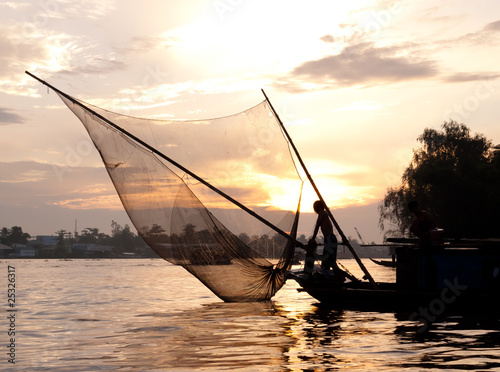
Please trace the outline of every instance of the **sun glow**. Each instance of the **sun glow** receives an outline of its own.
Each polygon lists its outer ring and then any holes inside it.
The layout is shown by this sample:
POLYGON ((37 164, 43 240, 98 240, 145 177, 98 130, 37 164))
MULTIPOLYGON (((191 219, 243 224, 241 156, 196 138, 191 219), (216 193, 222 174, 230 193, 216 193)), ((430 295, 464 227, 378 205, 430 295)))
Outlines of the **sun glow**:
MULTIPOLYGON (((333 27, 337 41, 348 31, 338 25, 349 18, 349 14, 360 7, 359 1, 355 4, 324 1, 316 4, 315 14, 309 14, 301 3, 294 4, 284 0, 274 2, 260 1, 261 7, 254 2, 250 7, 240 2, 225 9, 213 9, 213 13, 209 16, 173 30, 168 31, 161 36, 169 40, 176 40, 174 47, 178 55, 191 61, 196 65, 203 59, 203 68, 223 72, 242 70, 252 65, 255 71, 265 67, 268 72, 270 67, 276 72, 281 70, 285 73, 305 59, 316 59, 331 53, 332 44, 322 41, 320 37, 331 33, 333 27), (285 12, 290 16, 280 17, 280 26, 277 30, 275 15, 285 12), (300 9, 290 9, 290 7, 300 7, 300 9)), ((373 1, 366 1, 367 5, 373 1)))
MULTIPOLYGON (((358 176, 367 170, 359 166, 346 165, 327 160, 313 160, 308 162, 308 169, 313 178, 316 187, 328 206, 332 208, 339 208, 357 205, 365 205, 379 199, 376 186, 366 186, 358 176)), ((269 195, 269 203, 277 208, 281 209, 290 210, 290 207, 295 208, 298 202, 298 189, 296 185, 296 181, 285 179, 276 179, 278 185, 269 195)), ((303 188, 301 202, 301 211, 306 212, 313 212, 312 204, 320 198, 310 183, 303 174, 302 178, 306 179, 303 188)))

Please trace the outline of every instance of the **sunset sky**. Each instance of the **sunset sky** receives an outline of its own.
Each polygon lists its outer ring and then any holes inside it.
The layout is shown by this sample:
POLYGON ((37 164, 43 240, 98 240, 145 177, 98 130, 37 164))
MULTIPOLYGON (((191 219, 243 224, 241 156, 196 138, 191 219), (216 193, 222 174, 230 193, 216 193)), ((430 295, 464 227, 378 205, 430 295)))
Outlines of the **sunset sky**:
POLYGON ((112 219, 123 225, 129 222, 98 155, 80 122, 53 92, 23 73, 26 69, 73 96, 103 108, 133 116, 172 119, 201 119, 231 115, 263 101, 263 87, 285 124, 322 193, 347 235, 355 236, 355 226, 367 241, 380 241, 377 207, 389 186, 397 186, 425 127, 439 129, 444 121, 452 119, 467 125, 474 132, 482 133, 496 144, 500 143, 500 4, 499 0, 409 1, 265 1, 261 0, 117 1, 23 0, 0 3, 0 227, 22 226, 29 234, 52 234, 61 229, 73 231, 77 220, 78 230, 94 226, 109 234, 112 219))

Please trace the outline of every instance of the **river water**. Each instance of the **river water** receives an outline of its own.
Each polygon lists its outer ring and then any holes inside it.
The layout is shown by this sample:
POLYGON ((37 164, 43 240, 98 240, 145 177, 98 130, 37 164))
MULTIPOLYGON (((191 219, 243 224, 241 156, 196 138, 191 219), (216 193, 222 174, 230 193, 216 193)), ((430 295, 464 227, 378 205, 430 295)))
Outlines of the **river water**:
MULTIPOLYGON (((479 308, 476 314, 441 317, 428 324, 404 314, 333 310, 323 306, 306 294, 298 291, 295 282, 289 281, 269 303, 223 303, 185 270, 158 259, 102 260, 5 260, 0 263, 0 288, 4 321, 0 322, 0 371, 208 371, 441 371, 500 371, 500 316, 486 316, 479 308), (13 279, 15 283, 15 304, 8 300, 13 279)), ((377 266, 368 261, 366 265, 376 281, 394 281, 394 269, 377 266)), ((356 274, 355 260, 340 260, 344 265, 356 274)))

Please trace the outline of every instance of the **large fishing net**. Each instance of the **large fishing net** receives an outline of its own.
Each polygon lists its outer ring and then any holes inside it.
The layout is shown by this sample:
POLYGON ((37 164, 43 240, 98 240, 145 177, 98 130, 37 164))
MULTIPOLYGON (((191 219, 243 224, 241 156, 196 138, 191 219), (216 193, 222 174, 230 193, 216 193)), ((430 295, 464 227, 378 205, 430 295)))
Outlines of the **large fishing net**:
POLYGON ((79 101, 75 102, 61 94, 61 98, 82 122, 99 152, 126 211, 140 235, 157 254, 171 263, 182 266, 196 277, 220 298, 226 301, 257 301, 270 299, 284 283, 284 274, 291 266, 294 256, 295 241, 278 232, 285 232, 295 239, 297 229, 302 181, 278 121, 266 101, 238 114, 209 120, 181 121, 144 119, 117 114, 79 101), (226 194, 252 211, 263 220, 245 211, 220 194, 217 189, 226 194), (110 122, 129 133, 132 137, 113 126, 110 122))

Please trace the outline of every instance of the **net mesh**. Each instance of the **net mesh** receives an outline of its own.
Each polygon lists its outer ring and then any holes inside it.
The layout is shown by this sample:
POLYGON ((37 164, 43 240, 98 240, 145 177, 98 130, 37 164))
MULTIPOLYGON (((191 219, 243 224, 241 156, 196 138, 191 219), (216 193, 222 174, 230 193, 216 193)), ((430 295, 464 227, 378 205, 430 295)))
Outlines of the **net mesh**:
POLYGON ((284 272, 290 268, 294 255, 294 241, 278 234, 267 225, 236 206, 193 176, 197 176, 246 206, 273 225, 295 237, 298 223, 301 190, 303 182, 297 170, 287 142, 274 115, 266 101, 238 114, 209 120, 183 121, 144 119, 117 114, 82 102, 78 104, 60 94, 65 103, 83 123, 100 154, 125 209, 138 232, 151 248, 161 257, 174 264, 181 265, 224 301, 257 301, 270 299, 284 283, 284 272), (168 160, 144 146, 108 123, 102 117, 110 121, 168 157, 168 160), (186 173, 182 167, 193 173, 186 173))

